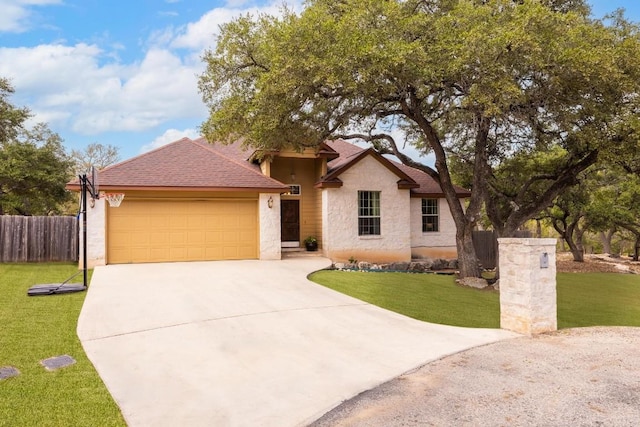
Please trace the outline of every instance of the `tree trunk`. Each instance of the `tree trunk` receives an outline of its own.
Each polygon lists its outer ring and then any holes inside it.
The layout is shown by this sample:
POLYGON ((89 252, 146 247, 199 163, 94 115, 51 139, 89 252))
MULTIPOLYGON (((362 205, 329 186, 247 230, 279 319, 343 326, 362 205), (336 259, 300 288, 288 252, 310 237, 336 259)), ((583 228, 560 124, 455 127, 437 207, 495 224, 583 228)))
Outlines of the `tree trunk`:
POLYGON ((553 220, 552 224, 555 230, 559 233, 563 240, 568 245, 575 262, 584 262, 584 252, 582 248, 582 236, 584 232, 577 227, 577 221, 573 221, 567 225, 566 221, 567 217, 562 220, 553 220), (574 231, 577 235, 577 239, 574 241, 574 231), (577 240, 579 244, 576 243, 577 240))
POLYGON ((568 237, 570 238, 565 239, 572 253, 575 262, 584 262, 584 253, 582 249, 574 242, 572 237, 568 237))
POLYGON ((613 233, 614 235, 615 230, 611 229, 606 232, 600 230, 599 235, 600 239, 603 246, 603 249, 604 253, 608 254, 612 254, 611 244, 613 233))
POLYGON ((633 261, 638 261, 640 256, 640 235, 636 235, 636 238, 634 252, 633 261))
POLYGON ((481 272, 472 237, 473 233, 473 226, 467 222, 457 227, 456 238, 456 243, 458 258, 458 266, 460 278, 471 277, 481 277, 481 272))

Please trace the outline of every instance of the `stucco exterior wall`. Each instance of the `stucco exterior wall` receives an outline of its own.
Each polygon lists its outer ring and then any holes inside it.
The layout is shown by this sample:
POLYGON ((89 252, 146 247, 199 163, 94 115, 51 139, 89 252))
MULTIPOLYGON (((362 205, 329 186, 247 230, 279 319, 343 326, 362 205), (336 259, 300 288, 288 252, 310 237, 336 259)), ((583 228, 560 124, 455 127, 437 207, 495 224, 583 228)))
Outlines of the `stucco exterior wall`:
MULTIPOLYGON (((93 268, 97 266, 101 266, 106 264, 106 207, 107 202, 103 197, 96 201, 92 208, 90 197, 87 201, 87 264, 88 268, 93 268)), ((79 238, 79 267, 83 267, 83 259, 82 216, 80 217, 79 238)))
POLYGON ((439 232, 422 232, 422 198, 411 198, 411 248, 412 258, 416 259, 425 258, 456 258, 457 256, 455 233, 456 229, 448 204, 444 198, 438 199, 439 224, 439 232))
POLYGON ((259 236, 260 234, 259 256, 261 260, 277 260, 281 259, 280 221, 280 195, 271 193, 268 194, 262 193, 259 196, 259 236), (271 209, 269 206, 269 199, 272 198, 273 202, 271 209))
POLYGON ((344 262, 352 258, 374 262, 406 261, 411 259, 410 230, 408 226, 410 222, 410 203, 409 190, 400 190, 397 186, 398 177, 372 157, 366 157, 339 176, 344 185, 339 188, 323 189, 322 223, 323 233, 323 253, 336 262, 344 262), (358 236, 358 191, 380 191, 381 215, 381 234, 377 236, 358 236))

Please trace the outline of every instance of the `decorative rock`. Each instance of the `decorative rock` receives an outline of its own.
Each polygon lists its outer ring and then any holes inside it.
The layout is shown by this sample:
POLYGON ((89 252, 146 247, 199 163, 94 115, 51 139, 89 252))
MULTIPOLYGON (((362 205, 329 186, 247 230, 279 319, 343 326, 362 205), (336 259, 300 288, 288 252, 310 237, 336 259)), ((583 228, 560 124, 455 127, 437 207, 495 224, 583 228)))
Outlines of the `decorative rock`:
POLYGON ((381 270, 381 266, 377 265, 378 264, 375 264, 371 265, 370 269, 373 270, 377 270, 375 271, 381 270))
POLYGON ((500 289, 499 282, 501 281, 497 280, 493 285, 493 289, 497 291, 501 290, 500 289))
POLYGON ((448 263, 446 260, 440 259, 434 259, 431 268, 433 270, 441 270, 447 268, 448 263))
POLYGON ((334 266, 335 269, 342 270, 345 268, 345 264, 343 263, 335 263, 334 266))
POLYGON ((425 268, 424 264, 420 262, 411 262, 409 265, 409 266, 408 270, 414 272, 424 272, 425 268))
POLYGON ((5 367, 0 367, 0 380, 3 380, 9 378, 18 376, 21 372, 16 368, 12 366, 3 366, 5 367))
POLYGON ((433 259, 429 258, 427 259, 422 260, 419 262, 423 265, 424 269, 424 270, 428 270, 432 269, 433 265, 433 259))
POLYGON ((391 270, 400 271, 407 271, 408 267, 409 267, 409 263, 405 262, 396 262, 390 264, 390 268, 391 270))
POLYGON ((479 289, 483 289, 487 287, 488 286, 488 282, 484 279, 483 278, 465 277, 467 278, 457 279, 456 282, 464 286, 466 286, 479 289))
POLYGON ((369 262, 363 261, 359 261, 357 265, 357 268, 361 270, 366 270, 370 269, 371 265, 369 262))

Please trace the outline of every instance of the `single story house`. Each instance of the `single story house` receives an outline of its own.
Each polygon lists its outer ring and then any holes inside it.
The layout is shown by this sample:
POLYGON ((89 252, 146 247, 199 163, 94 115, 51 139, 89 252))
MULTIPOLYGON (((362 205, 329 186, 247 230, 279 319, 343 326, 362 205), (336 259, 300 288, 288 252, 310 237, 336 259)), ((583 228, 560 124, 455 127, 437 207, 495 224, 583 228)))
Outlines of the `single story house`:
MULTIPOLYGON (((124 199, 119 207, 110 207, 103 197, 90 202, 87 214, 88 266, 124 263, 252 259, 272 260, 281 258, 283 248, 300 247, 309 235, 317 238, 320 252, 338 263, 354 259, 376 262, 408 261, 413 258, 435 257, 452 258, 456 256, 455 229, 449 208, 437 183, 426 173, 385 158, 372 149, 363 148, 342 140, 328 141, 316 149, 259 153, 243 149, 241 143, 227 145, 207 143, 204 139, 182 139, 98 171, 100 193, 124 193, 124 199)), ((69 189, 80 191, 78 180, 68 184, 69 189)), ((458 197, 468 197, 469 191, 459 188, 458 197)))

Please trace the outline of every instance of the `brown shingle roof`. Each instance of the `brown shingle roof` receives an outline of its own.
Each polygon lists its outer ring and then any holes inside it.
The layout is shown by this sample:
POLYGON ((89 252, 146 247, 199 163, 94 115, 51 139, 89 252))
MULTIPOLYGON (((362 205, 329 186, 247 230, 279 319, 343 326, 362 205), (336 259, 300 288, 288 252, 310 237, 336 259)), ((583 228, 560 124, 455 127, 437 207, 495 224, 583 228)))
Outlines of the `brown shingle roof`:
MULTIPOLYGON (((262 174, 257 166, 239 159, 241 154, 232 147, 207 145, 200 140, 193 141, 187 137, 99 171, 100 188, 104 190, 125 189, 137 189, 214 190, 254 190, 279 192, 290 188, 283 184, 262 174)), ((69 185, 73 190, 78 188, 77 182, 69 185)))
MULTIPOLYGON (((254 190, 279 192, 290 188, 278 181, 263 175, 258 165, 250 161, 252 151, 242 147, 241 141, 231 144, 210 144, 203 138, 192 139, 184 138, 149 152, 109 167, 99 172, 100 188, 106 190, 145 189, 184 190, 232 190, 245 191, 254 190)), ((338 175, 363 158, 367 149, 343 140, 326 141, 328 148, 339 153, 339 157, 328 162, 328 171, 325 182, 328 186, 341 184, 338 175)), ((397 171, 401 185, 411 189, 412 196, 426 196, 435 197, 442 196, 442 190, 435 180, 424 172, 394 161, 386 159, 397 171)), ((456 186, 458 197, 469 197, 469 191, 456 186)), ((79 190, 78 180, 68 184, 69 189, 79 190)))

